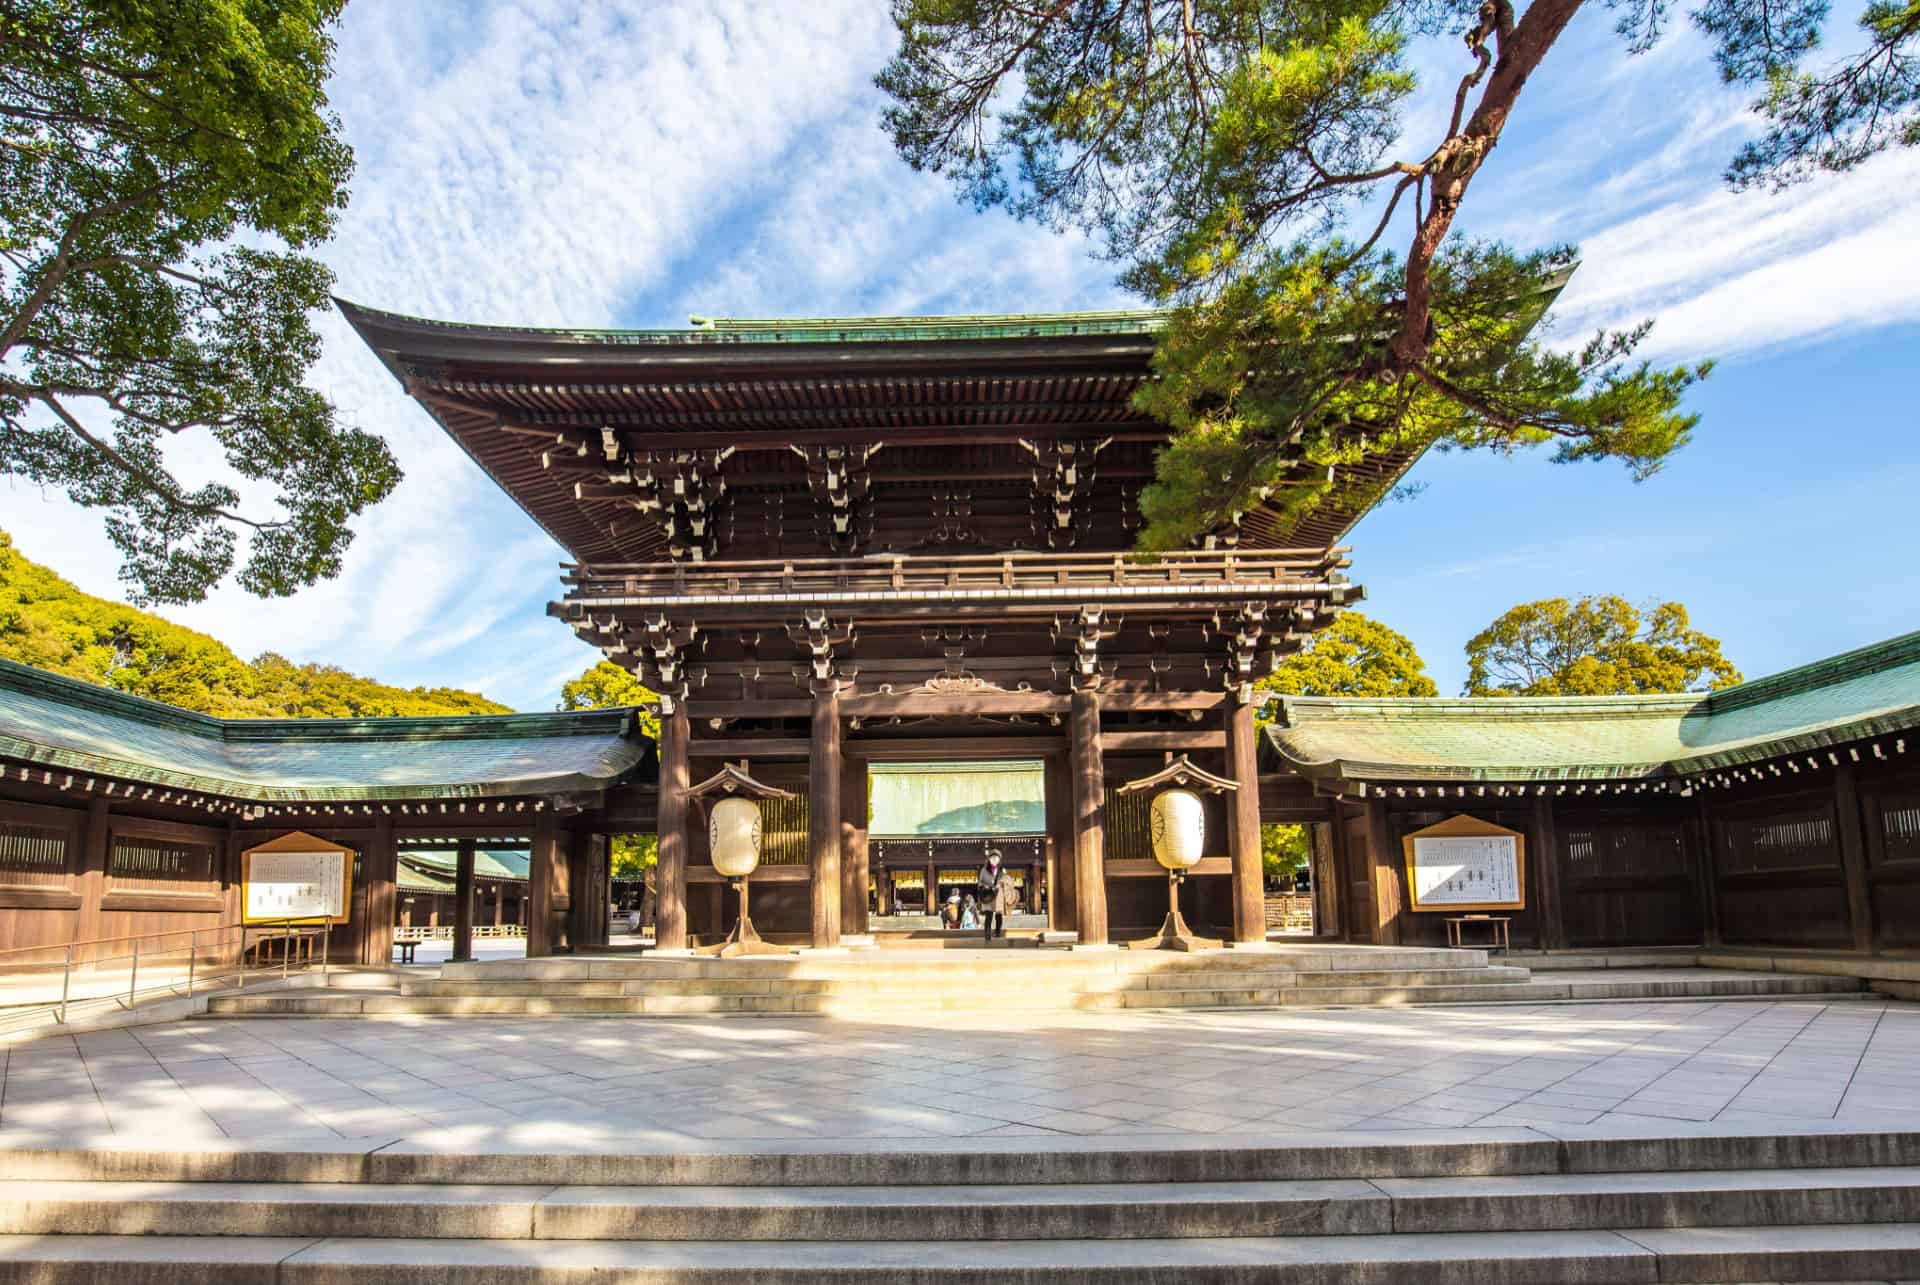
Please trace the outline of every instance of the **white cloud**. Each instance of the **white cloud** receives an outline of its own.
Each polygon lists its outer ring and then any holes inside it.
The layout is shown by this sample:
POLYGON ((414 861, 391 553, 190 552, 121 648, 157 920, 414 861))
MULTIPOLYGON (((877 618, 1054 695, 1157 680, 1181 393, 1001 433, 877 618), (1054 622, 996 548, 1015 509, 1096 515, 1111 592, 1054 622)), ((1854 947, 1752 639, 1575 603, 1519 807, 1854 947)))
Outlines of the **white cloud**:
MULTIPOLYGON (((893 36, 878 0, 754 3, 750 0, 496 0, 469 10, 431 3, 349 7, 331 93, 358 156, 353 200, 324 256, 339 274, 341 294, 371 306, 447 319, 555 325, 682 324, 686 316, 1094 309, 1126 304, 1084 239, 962 209, 944 179, 910 172, 881 133, 872 78, 893 36)), ((1726 194, 1717 176, 1745 128, 1741 97, 1717 86, 1694 37, 1635 61, 1590 22, 1578 42, 1556 52, 1468 203, 1471 228, 1530 244, 1581 238, 1586 264, 1562 303, 1566 334, 1654 314, 1662 353, 1725 355, 1920 315, 1920 261, 1905 234, 1920 157, 1896 157, 1782 197, 1726 194)), ((529 709, 551 705, 560 676, 595 658, 538 609, 564 556, 409 400, 336 315, 313 379, 350 420, 387 438, 408 474, 396 495, 362 519, 342 576, 284 601, 263 603, 230 588, 172 616, 252 654, 265 649, 337 663, 399 683, 466 683, 529 709)), ((0 481, 0 519, 26 550, 94 592, 118 591, 98 518, 17 482, 0 481)), ((1414 110, 1422 124, 1451 93, 1458 45, 1447 39, 1419 52, 1434 89, 1414 110)), ((186 442, 178 458, 205 462, 204 442, 186 442)))
POLYGON ((1675 357, 1734 356, 1854 329, 1920 320, 1920 257, 1913 250, 1913 193, 1920 190, 1920 153, 1909 151, 1886 155, 1852 174, 1828 177, 1780 195, 1706 187, 1589 236, 1582 244, 1584 263, 1557 310, 1565 338, 1572 340, 1601 325, 1619 326, 1651 315, 1657 322, 1645 349, 1647 355, 1675 357))

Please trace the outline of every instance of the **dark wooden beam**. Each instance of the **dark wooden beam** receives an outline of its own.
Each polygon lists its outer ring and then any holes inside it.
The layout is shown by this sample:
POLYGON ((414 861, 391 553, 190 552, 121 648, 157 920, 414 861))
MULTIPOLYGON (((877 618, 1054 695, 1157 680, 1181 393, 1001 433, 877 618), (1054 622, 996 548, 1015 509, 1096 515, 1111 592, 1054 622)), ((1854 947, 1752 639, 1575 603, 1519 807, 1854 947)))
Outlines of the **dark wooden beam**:
POLYGON ((1110 751, 1143 751, 1210 749, 1226 748, 1228 739, 1227 733, 1217 729, 1193 728, 1189 729, 1110 730, 1103 733, 1103 747, 1110 751))
MULTIPOLYGON (((983 692, 944 693, 863 693, 841 699, 841 705, 844 716, 866 718, 903 717, 923 718, 1066 714, 1069 704, 1069 697, 1045 692, 983 692)), ((938 672, 939 661, 919 661, 926 670, 938 672)))
POLYGON ((804 759, 809 756, 811 742, 806 738, 747 735, 738 737, 705 738, 689 741, 687 755, 693 759, 804 759))
POLYGON ((932 737, 892 739, 876 736, 848 739, 843 752, 873 759, 896 761, 932 761, 977 758, 1029 758, 1061 753, 1068 747, 1064 736, 1044 736, 1011 735, 1003 737, 932 737))

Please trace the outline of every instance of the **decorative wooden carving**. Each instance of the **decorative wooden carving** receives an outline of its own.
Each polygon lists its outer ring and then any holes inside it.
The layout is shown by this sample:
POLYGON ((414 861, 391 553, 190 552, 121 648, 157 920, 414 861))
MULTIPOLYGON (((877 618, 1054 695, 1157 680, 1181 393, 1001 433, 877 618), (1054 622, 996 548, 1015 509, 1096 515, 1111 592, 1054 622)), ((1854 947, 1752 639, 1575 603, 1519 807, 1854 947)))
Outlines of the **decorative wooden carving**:
POLYGON ((800 623, 787 625, 788 633, 793 642, 808 653, 807 664, 793 668, 794 680, 816 694, 837 692, 855 678, 857 671, 836 654, 840 649, 851 646, 857 636, 851 621, 833 622, 824 611, 807 611, 800 623))
POLYGON ((716 556, 722 545, 723 507, 729 490, 720 468, 734 452, 733 447, 719 449, 648 452, 630 465, 635 496, 630 501, 634 508, 658 523, 667 538, 669 555, 676 561, 700 561, 716 556))
POLYGON ((690 655, 695 654, 699 630, 692 623, 676 625, 663 614, 653 614, 644 618, 639 628, 628 632, 626 642, 635 661, 634 668, 643 681, 668 700, 684 700, 691 688, 704 680, 704 671, 688 663, 690 655))
MULTIPOLYGON (((1070 620, 1055 619, 1052 633, 1057 644, 1063 637, 1071 641, 1074 651, 1073 659, 1065 666, 1068 682, 1075 690, 1090 690, 1097 687, 1103 679, 1112 675, 1116 664, 1112 660, 1102 661, 1098 656, 1099 643, 1117 636, 1122 619, 1101 608, 1086 607, 1070 620)), ((1057 661, 1054 669, 1058 674, 1062 667, 1057 661)))
POLYGON ((790 448, 805 461, 810 488, 823 513, 822 539, 828 548, 839 554, 856 554, 864 549, 872 534, 873 518, 867 502, 872 488, 871 458, 882 448, 877 444, 794 446, 790 448))
POLYGON ((1108 437, 1095 440, 1057 439, 1020 439, 1020 444, 1035 460, 1033 475, 1033 525, 1035 537, 1056 550, 1075 547, 1091 523, 1091 497, 1096 474, 1094 459, 1113 439, 1108 437))
POLYGON ((1260 602, 1245 603, 1231 615, 1215 616, 1214 627, 1226 642, 1225 684, 1229 690, 1246 692, 1256 679, 1271 671, 1275 658, 1268 633, 1268 605, 1260 602))

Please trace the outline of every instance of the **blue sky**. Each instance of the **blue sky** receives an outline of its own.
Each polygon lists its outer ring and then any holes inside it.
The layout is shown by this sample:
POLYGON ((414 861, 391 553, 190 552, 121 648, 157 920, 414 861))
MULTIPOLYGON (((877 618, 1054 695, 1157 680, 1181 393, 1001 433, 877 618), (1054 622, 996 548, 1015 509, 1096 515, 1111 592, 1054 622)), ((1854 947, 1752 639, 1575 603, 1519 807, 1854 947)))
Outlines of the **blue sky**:
MULTIPOLYGON (((1475 182, 1458 228, 1520 245, 1580 242, 1584 265, 1556 311, 1558 340, 1652 316, 1652 357, 1722 362, 1691 403, 1704 417, 1695 441, 1655 479, 1636 486, 1614 465, 1552 466, 1541 456, 1432 455, 1418 467, 1419 498, 1382 507, 1353 531, 1354 577, 1369 588, 1368 611, 1412 636, 1444 693, 1460 689, 1463 642, 1509 605, 1537 597, 1602 593, 1682 601, 1750 677, 1920 626, 1913 555, 1920 546, 1920 454, 1912 379, 1920 349, 1920 149, 1781 195, 1727 193, 1717 176, 1753 124, 1742 93, 1719 86, 1700 40, 1682 30, 1648 57, 1627 58, 1596 4, 1535 76, 1498 151, 1475 182)), ((359 158, 352 203, 326 253, 344 296, 380 308, 450 319, 543 325, 683 325, 689 317, 1062 310, 1129 305, 1083 241, 960 206, 941 180, 912 174, 889 150, 869 80, 892 48, 882 0, 503 2, 349 6, 332 97, 359 158)), ((263 603, 232 590, 170 615, 252 655, 263 650, 340 664, 393 683, 470 686, 523 709, 551 708, 560 683, 596 658, 544 612, 564 556, 415 407, 335 316, 313 381, 355 422, 389 437, 409 474, 395 495, 362 521, 343 576, 288 600, 263 603)), ((117 597, 116 558, 93 517, 21 483, 0 481, 0 520, 27 553, 95 592, 117 597)), ((1460 58, 1451 38, 1417 51, 1428 89, 1409 115, 1408 155, 1429 144, 1460 58)), ((202 442, 174 444, 183 474, 218 472, 202 442)))

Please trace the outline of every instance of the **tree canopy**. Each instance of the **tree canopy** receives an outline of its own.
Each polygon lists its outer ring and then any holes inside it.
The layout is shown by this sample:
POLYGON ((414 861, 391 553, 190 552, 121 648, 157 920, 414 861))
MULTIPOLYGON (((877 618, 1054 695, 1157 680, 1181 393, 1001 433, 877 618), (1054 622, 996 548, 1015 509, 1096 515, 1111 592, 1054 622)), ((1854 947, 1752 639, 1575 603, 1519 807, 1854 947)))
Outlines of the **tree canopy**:
POLYGON ((226 717, 357 717, 511 713, 511 709, 474 693, 445 688, 397 689, 328 665, 297 664, 269 652, 248 664, 217 640, 144 611, 84 593, 52 571, 21 556, 6 533, 0 531, 0 657, 191 710, 226 717))
POLYGON ((1573 696, 1672 693, 1728 686, 1742 681, 1739 671, 1723 657, 1719 640, 1691 628, 1686 607, 1675 601, 1639 608, 1619 596, 1545 599, 1512 607, 1466 644, 1469 695, 1573 696))
MULTIPOLYGON (((1520 107, 1527 82, 1583 9, 1602 10, 1635 53, 1654 47, 1674 16, 1661 0, 1094 0, 891 0, 902 44, 876 81, 893 101, 883 118, 898 151, 914 168, 948 174, 972 203, 1090 233, 1135 292, 1177 307, 1137 404, 1177 429, 1143 498, 1143 548, 1182 548, 1261 502, 1296 515, 1328 500, 1336 466, 1439 444, 1506 451, 1552 443, 1558 460, 1618 459, 1643 479, 1688 440, 1697 420, 1680 405, 1709 364, 1657 368, 1633 356, 1648 327, 1598 334, 1572 351, 1546 345, 1536 326, 1577 256, 1572 246, 1523 248, 1448 237, 1472 181, 1520 107), (1408 51, 1416 39, 1448 32, 1462 36, 1460 75, 1430 136, 1406 138, 1402 126, 1419 86, 1408 51)), ((1874 0, 1863 21, 1867 47, 1820 70, 1805 69, 1827 15, 1826 0, 1705 0, 1690 16, 1711 40, 1724 79, 1764 90, 1756 105, 1771 129, 1734 159, 1729 181, 1785 183, 1819 169, 1843 169, 1896 142, 1920 142, 1920 0, 1874 0)))
MULTIPOLYGON (((657 694, 646 687, 629 671, 604 658, 563 685, 558 709, 577 710, 622 707, 644 707, 658 700, 657 694)), ((658 835, 629 835, 614 835, 611 846, 612 878, 626 880, 643 878, 657 863, 658 835)), ((658 716, 643 709, 639 719, 643 732, 657 743, 659 735, 658 716)))
POLYGON ((1271 674, 1257 684, 1260 690, 1289 695, 1367 697, 1436 696, 1438 692, 1411 640, 1387 626, 1355 611, 1341 612, 1328 628, 1316 634, 1298 651, 1284 658, 1271 674))
POLYGON ((341 423, 325 399, 301 382, 321 348, 309 313, 327 304, 333 276, 303 251, 328 238, 344 202, 352 158, 324 96, 342 0, 178 0, 158 5, 109 0, 0 0, 0 472, 62 489, 77 504, 101 510, 131 592, 140 603, 197 601, 238 567, 238 582, 255 595, 284 595, 338 573, 354 517, 390 493, 401 472, 380 438, 341 423), (222 476, 195 483, 175 474, 167 443, 190 429, 207 434, 223 460, 222 476))

